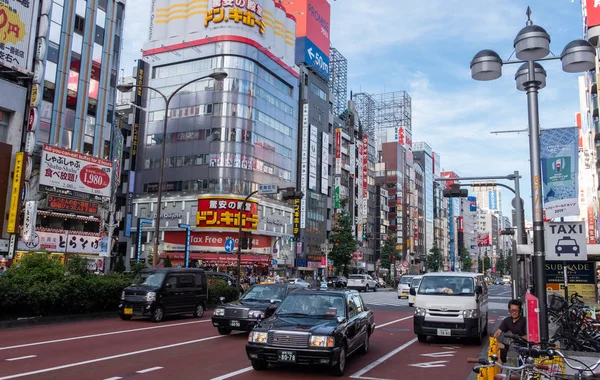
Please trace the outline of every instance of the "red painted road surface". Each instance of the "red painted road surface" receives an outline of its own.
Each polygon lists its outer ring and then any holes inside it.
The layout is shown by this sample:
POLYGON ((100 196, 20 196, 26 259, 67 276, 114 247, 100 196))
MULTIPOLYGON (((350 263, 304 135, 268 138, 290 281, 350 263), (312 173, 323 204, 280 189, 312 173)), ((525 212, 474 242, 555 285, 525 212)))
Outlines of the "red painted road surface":
MULTIPOLYGON (((0 340, 0 379, 85 379, 95 380, 204 379, 224 380, 229 379, 330 379, 330 375, 325 368, 287 367, 271 367, 266 371, 257 372, 252 369, 245 353, 246 332, 220 337, 210 322, 210 313, 199 319, 188 318, 173 319, 157 325, 147 320, 122 321, 118 319, 9 330, 3 331, 0 340)), ((467 342, 452 340, 433 340, 426 343, 418 343, 412 331, 412 310, 396 311, 376 311, 375 316, 378 327, 371 339, 370 351, 365 355, 355 355, 348 360, 345 378, 364 379, 420 379, 441 378, 466 379, 473 367, 465 362, 468 357, 477 357, 481 348, 467 342)))

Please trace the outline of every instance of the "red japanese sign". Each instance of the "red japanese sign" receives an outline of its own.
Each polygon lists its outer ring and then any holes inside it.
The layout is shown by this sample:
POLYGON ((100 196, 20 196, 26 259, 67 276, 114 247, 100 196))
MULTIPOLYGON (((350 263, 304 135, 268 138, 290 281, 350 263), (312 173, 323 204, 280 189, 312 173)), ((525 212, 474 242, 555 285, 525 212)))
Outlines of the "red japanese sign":
POLYGON ((589 244, 596 244, 596 239, 595 218, 594 211, 593 207, 588 207, 588 215, 587 219, 588 229, 588 234, 589 244))
POLYGON ((240 210, 244 207, 241 213, 241 224, 243 229, 248 230, 256 230, 258 225, 259 218, 258 213, 258 202, 253 200, 249 200, 243 205, 244 198, 240 197, 200 196, 198 199, 198 210, 196 214, 196 228, 203 228, 225 230, 238 230, 240 225, 240 210))
MULTIPOLYGON (((236 247, 239 244, 237 232, 215 232, 211 231, 207 232, 192 231, 190 238, 190 251, 213 251, 216 249, 223 251, 226 240, 229 238, 233 239, 236 247)), ((164 235, 165 251, 182 251, 185 249, 186 231, 166 231, 164 235)), ((271 237, 261 235, 253 234, 253 250, 271 248, 272 244, 271 237)))
POLYGON ((366 199, 368 196, 368 137, 367 135, 363 135, 363 145, 362 154, 363 166, 362 168, 363 172, 362 176, 363 186, 363 197, 366 199))
POLYGON ((458 216, 460 217, 457 217, 457 226, 458 232, 464 232, 464 221, 462 216, 458 216))
POLYGON ((586 0, 587 22, 587 27, 589 28, 600 25, 600 6, 596 0, 586 0))
POLYGON ((59 197, 51 195, 48 195, 48 207, 52 209, 63 211, 70 211, 87 214, 93 215, 98 213, 99 204, 94 202, 79 200, 63 197, 59 197))

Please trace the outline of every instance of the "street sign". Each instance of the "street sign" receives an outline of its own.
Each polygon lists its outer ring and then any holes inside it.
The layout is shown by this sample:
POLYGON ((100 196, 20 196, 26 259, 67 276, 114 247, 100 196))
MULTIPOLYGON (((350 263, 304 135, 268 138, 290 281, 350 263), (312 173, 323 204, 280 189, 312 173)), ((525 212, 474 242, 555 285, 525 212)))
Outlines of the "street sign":
POLYGON ((274 248, 273 251, 273 253, 278 253, 278 249, 276 248, 274 248))
POLYGON ((546 232, 546 260, 551 261, 587 261, 587 252, 586 227, 584 222, 552 222, 546 224, 545 228, 546 232))
POLYGON ((404 260, 401 265, 403 269, 407 269, 409 268, 409 264, 407 260, 404 260))
POLYGON ((307 63, 308 67, 312 69, 326 80, 329 80, 330 70, 330 60, 328 56, 311 41, 305 37, 297 38, 296 45, 296 57, 303 57, 305 63, 307 63))
POLYGON ((259 185, 259 189, 258 190, 260 194, 276 194, 279 192, 278 185, 274 184, 262 184, 264 185, 259 185))
POLYGON ((278 263, 279 262, 275 259, 272 260, 272 265, 277 265, 278 263))
POLYGON ((235 243, 233 239, 231 238, 227 238, 224 245, 224 248, 227 253, 232 253, 235 247, 235 243))

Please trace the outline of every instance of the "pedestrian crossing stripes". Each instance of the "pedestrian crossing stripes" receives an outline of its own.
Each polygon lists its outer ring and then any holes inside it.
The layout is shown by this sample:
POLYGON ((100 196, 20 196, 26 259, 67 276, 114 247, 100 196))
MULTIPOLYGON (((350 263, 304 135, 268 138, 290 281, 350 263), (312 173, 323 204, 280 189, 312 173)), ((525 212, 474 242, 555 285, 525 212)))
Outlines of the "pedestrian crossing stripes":
POLYGON ((408 299, 398 299, 396 291, 379 291, 377 292, 364 292, 360 293, 362 297, 365 304, 373 306, 391 306, 404 307, 408 306, 408 299))
MULTIPOLYGON (((406 298, 398 300, 396 291, 379 291, 377 292, 362 292, 360 293, 365 304, 372 306, 384 306, 407 307, 409 302, 406 298)), ((491 310, 506 310, 508 301, 510 297, 489 296, 488 308, 491 310)))

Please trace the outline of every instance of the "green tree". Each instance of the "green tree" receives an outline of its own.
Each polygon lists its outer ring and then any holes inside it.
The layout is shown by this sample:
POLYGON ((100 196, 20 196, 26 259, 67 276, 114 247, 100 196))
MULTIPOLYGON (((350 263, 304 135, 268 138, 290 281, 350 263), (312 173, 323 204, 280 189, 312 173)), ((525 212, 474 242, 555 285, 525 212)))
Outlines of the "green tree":
POLYGON ((329 239, 333 246, 330 257, 333 261, 336 272, 341 272, 346 276, 348 275, 349 271, 348 267, 353 257, 353 253, 357 248, 357 243, 352 233, 353 220, 351 215, 345 210, 345 206, 348 200, 344 199, 341 202, 341 207, 344 211, 338 216, 336 224, 333 229, 329 239))
POLYGON ((164 262, 164 266, 165 268, 168 267, 172 267, 171 259, 170 259, 169 255, 167 255, 164 262))
POLYGON ((131 274, 135 277, 143 270, 147 268, 147 267, 146 263, 145 263, 139 262, 141 263, 132 263, 131 266, 131 274))
POLYGON ((506 263, 506 259, 503 252, 501 251, 498 258, 497 257, 496 266, 496 273, 500 275, 504 275, 506 271, 505 265, 506 263))
POLYGON ((428 272, 439 272, 442 267, 442 256, 440 250, 437 246, 434 245, 430 250, 428 255, 427 256, 426 264, 428 272))
POLYGON ((122 273, 125 272, 126 268, 123 255, 118 254, 116 258, 115 266, 114 267, 114 271, 118 273, 122 273))
POLYGON ((467 248, 463 248, 461 254, 460 258, 461 262, 461 271, 464 272, 471 272, 473 264, 472 263, 472 259, 469 252, 467 248))
POLYGON ((78 255, 70 257, 66 263, 65 267, 65 271, 70 275, 78 275, 84 277, 88 275, 89 273, 87 265, 87 259, 84 258, 78 255))
POLYGON ((486 273, 488 269, 491 269, 492 265, 490 257, 486 256, 484 260, 484 266, 486 273))
POLYGON ((389 270, 392 263, 394 256, 398 261, 398 253, 396 247, 396 235, 393 231, 388 231, 387 237, 383 244, 381 252, 381 267, 389 270))

